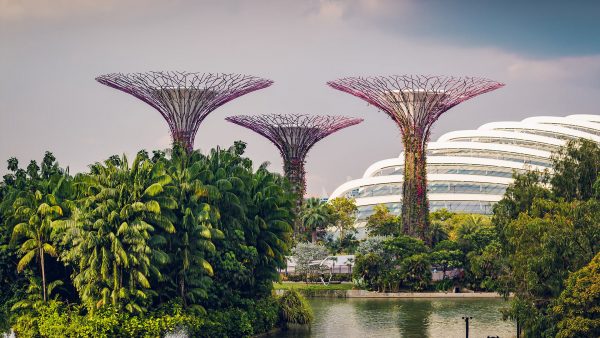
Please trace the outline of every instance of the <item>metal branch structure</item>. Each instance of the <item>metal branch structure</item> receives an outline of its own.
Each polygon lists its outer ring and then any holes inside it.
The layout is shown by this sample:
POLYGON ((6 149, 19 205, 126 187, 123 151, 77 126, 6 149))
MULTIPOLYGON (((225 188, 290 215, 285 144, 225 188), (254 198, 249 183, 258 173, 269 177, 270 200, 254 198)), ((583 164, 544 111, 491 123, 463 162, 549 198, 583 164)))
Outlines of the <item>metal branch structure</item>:
POLYGON ((186 72, 167 71, 163 72, 124 73, 115 73, 98 76, 96 81, 134 96, 152 106, 161 114, 168 124, 174 144, 179 143, 189 151, 193 149, 194 140, 199 127, 203 120, 215 109, 232 100, 248 93, 271 86, 272 81, 252 76, 234 74, 186 72))
POLYGON ((254 131, 268 139, 278 148, 283 160, 284 174, 292 184, 294 191, 297 196, 297 208, 301 205, 306 190, 305 171, 305 163, 308 152, 318 141, 335 132, 344 128, 361 123, 364 119, 341 116, 294 114, 266 114, 253 116, 242 115, 227 117, 226 120, 254 131))
POLYGON ((407 234, 420 237, 427 242, 429 241, 429 223, 428 219, 429 205, 427 197, 426 156, 426 149, 432 126, 442 114, 458 104, 478 95, 501 88, 504 84, 483 78, 410 75, 394 75, 374 77, 350 77, 331 81, 326 84, 333 88, 348 93, 368 102, 387 114, 398 126, 400 130, 404 147, 404 171, 402 213, 403 231, 407 234))

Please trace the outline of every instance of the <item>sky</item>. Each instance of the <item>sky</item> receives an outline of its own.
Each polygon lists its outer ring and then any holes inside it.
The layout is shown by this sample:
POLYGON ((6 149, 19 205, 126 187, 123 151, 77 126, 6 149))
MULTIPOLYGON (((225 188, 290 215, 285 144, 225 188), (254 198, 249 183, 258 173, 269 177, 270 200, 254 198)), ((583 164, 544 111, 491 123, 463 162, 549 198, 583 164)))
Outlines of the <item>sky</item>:
POLYGON ((217 146, 228 147, 237 139, 248 143, 246 155, 257 165, 267 161, 273 171, 281 172, 281 160, 276 148, 261 136, 223 120, 228 116, 239 114, 286 113, 339 114, 366 119, 362 124, 340 131, 318 142, 307 156, 308 196, 325 197, 346 180, 359 178, 372 162, 398 156, 402 150, 398 129, 386 115, 353 96, 326 87, 325 82, 346 76, 424 74, 486 77, 507 84, 504 88, 474 98, 451 109, 434 126, 432 140, 449 131, 475 128, 484 123, 503 120, 517 120, 536 115, 600 114, 595 98, 600 97, 600 1, 353 0, 231 0, 199 1, 169 0, 0 0, 0 162, 0 175, 6 172, 5 160, 15 155, 25 167, 31 159, 40 160, 47 149, 53 152, 62 166, 68 166, 71 173, 86 171, 89 164, 119 153, 133 157, 140 149, 152 150, 169 148, 170 140, 168 126, 156 110, 131 96, 95 82, 94 78, 103 73, 172 70, 250 74, 274 80, 274 86, 238 98, 217 109, 202 122, 194 146, 205 152, 217 146))

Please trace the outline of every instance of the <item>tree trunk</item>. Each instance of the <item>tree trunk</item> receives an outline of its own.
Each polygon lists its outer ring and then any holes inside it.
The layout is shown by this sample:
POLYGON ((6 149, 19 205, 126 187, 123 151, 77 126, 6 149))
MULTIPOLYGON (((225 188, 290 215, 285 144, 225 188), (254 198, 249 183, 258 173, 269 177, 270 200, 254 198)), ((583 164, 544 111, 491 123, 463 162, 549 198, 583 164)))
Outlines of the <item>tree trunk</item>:
POLYGON ((47 300, 47 296, 46 291, 47 293, 46 286, 45 267, 44 256, 43 247, 40 247, 40 260, 41 268, 42 280, 43 300, 45 303, 47 300))
POLYGON ((294 228, 294 235, 305 232, 305 230, 301 221, 300 214, 306 189, 305 184, 305 177, 304 160, 295 158, 289 159, 284 158, 284 172, 285 176, 290 182, 294 193, 296 197, 296 204, 294 210, 295 215, 294 228))
POLYGON ((402 226, 403 233, 420 238, 428 244, 430 243, 429 228, 429 205, 427 197, 426 155, 424 144, 422 144, 421 137, 413 135, 406 135, 404 138, 405 149, 404 150, 404 174, 403 189, 402 212, 402 226))
POLYGON ((317 241, 317 231, 316 229, 311 232, 311 237, 312 243, 316 243, 317 241))
POLYGON ((179 281, 180 287, 180 293, 182 300, 184 309, 185 308, 187 307, 187 304, 185 294, 185 281, 183 276, 180 276, 180 283, 179 281))

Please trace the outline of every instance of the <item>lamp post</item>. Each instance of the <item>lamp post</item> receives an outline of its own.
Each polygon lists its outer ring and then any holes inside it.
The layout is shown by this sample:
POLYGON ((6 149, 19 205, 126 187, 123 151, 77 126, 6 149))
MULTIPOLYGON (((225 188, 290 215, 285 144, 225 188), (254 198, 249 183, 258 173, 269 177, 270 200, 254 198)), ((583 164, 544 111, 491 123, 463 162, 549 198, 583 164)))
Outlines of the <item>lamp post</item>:
POLYGON ((469 337, 469 320, 472 319, 473 319, 473 317, 465 316, 463 316, 462 319, 465 320, 466 335, 464 336, 467 338, 469 337))

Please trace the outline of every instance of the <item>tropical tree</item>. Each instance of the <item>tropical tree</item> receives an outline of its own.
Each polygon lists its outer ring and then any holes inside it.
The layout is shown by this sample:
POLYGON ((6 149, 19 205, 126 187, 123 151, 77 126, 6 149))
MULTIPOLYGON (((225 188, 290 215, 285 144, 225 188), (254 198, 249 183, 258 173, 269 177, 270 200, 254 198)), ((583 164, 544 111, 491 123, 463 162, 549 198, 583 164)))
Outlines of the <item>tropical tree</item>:
POLYGON ((223 234, 222 238, 213 240, 218 250, 209 259, 215 270, 210 296, 208 300, 211 306, 226 307, 233 305, 247 297, 254 298, 261 297, 271 293, 273 281, 278 279, 277 268, 284 268, 286 263, 285 257, 289 252, 292 231, 291 224, 294 199, 289 184, 281 176, 269 172, 266 168, 266 164, 261 165, 255 173, 252 167, 252 161, 241 156, 246 148, 244 142, 237 142, 228 149, 214 149, 206 155, 200 173, 201 180, 209 191, 208 195, 200 200, 214 206, 216 226, 223 234))
MULTIPOLYGON (((22 296, 28 290, 32 290, 32 283, 34 271, 39 277, 40 269, 30 263, 31 271, 27 273, 19 273, 15 268, 23 254, 15 246, 10 244, 14 228, 16 224, 29 221, 29 219, 15 217, 15 210, 14 205, 16 200, 25 198, 38 191, 43 194, 53 194, 58 201, 70 198, 71 191, 68 183, 70 179, 66 170, 60 168, 52 153, 46 151, 40 168, 35 161, 31 161, 26 170, 19 167, 19 161, 15 158, 10 158, 7 162, 8 172, 0 183, 0 282, 4 287, 0 288, 0 331, 7 331, 10 319, 14 317, 14 313, 11 308, 22 296)), ((60 276, 60 265, 45 261, 45 266, 50 265, 51 275, 60 276)), ((43 303, 43 294, 41 282, 41 278, 36 278, 37 282, 35 290, 39 292, 37 296, 43 303)), ((46 291, 50 288, 47 284, 46 291)))
POLYGON ((56 198, 53 194, 43 194, 38 189, 34 193, 26 192, 21 193, 15 201, 13 205, 14 211, 14 218, 22 221, 14 227, 12 234, 12 242, 19 245, 18 251, 21 256, 17 266, 17 271, 21 272, 35 259, 39 264, 42 282, 41 287, 44 303, 47 299, 46 265, 45 262, 46 254, 55 257, 58 255, 57 248, 53 245, 52 236, 56 222, 63 217, 63 211, 56 198))
POLYGON ((400 274, 408 287, 415 291, 421 291, 427 288, 431 281, 431 262, 428 255, 425 253, 421 253, 410 256, 402 260, 400 268, 400 274))
POLYGON ((392 236, 400 234, 402 230, 401 217, 395 216, 391 214, 389 210, 385 204, 380 204, 375 206, 373 210, 375 212, 367 218, 366 228, 368 229, 369 235, 380 236, 392 236))
POLYGON ((314 244, 317 241, 319 232, 324 231, 331 222, 332 216, 331 209, 327 203, 317 198, 308 198, 305 202, 301 211, 300 217, 305 229, 310 230, 311 240, 314 244))
POLYGON ((168 263, 168 257, 160 248, 166 241, 163 237, 155 234, 158 228, 167 233, 173 233, 175 228, 170 219, 170 210, 178 205, 165 191, 171 182, 171 178, 166 174, 162 164, 149 161, 146 154, 142 152, 136 156, 130 168, 126 157, 113 156, 104 162, 91 165, 91 174, 79 176, 80 183, 85 186, 86 194, 82 200, 85 214, 82 224, 70 229, 73 243, 72 248, 64 258, 76 266, 73 281, 83 301, 91 308, 111 304, 116 307, 121 307, 130 312, 143 312, 149 297, 155 294, 151 289, 150 278, 161 279, 159 266, 168 263))
POLYGON ((600 171, 600 146, 596 142, 585 139, 571 140, 555 154, 553 156, 553 165, 554 173, 549 180, 552 188, 552 192, 558 197, 561 197, 568 201, 577 200, 587 200, 595 196, 595 190, 594 183, 598 180, 600 171))
POLYGON ((256 247, 258 254, 258 259, 254 274, 259 294, 263 296, 270 293, 272 288, 272 282, 279 278, 277 268, 285 268, 287 263, 286 256, 290 252, 292 240, 293 198, 291 191, 285 191, 286 184, 283 177, 275 175, 266 170, 266 166, 262 165, 255 173, 249 187, 250 202, 247 209, 247 215, 249 222, 246 233, 247 243, 256 247))
POLYGON ((212 241, 213 236, 222 237, 222 232, 212 227, 216 213, 211 205, 202 201, 213 190, 204 185, 200 177, 203 156, 195 151, 189 153, 181 147, 175 146, 170 160, 161 159, 167 164, 167 171, 172 180, 172 184, 165 188, 176 202, 177 208, 173 210, 175 215, 175 233, 166 235, 168 245, 166 247, 167 253, 170 257, 170 266, 174 268, 168 273, 167 284, 172 288, 178 290, 177 294, 181 297, 184 308, 191 304, 197 305, 208 296, 208 286, 213 282, 210 278, 214 273, 213 268, 206 258, 211 253, 216 249, 212 241))
POLYGON ((439 266, 442 270, 444 280, 446 277, 446 273, 449 269, 458 268, 462 267, 463 263, 463 252, 460 250, 439 250, 431 253, 430 255, 431 263, 434 265, 439 266))
POLYGON ((571 274, 566 282, 565 288, 552 306, 551 312, 557 328, 556 337, 563 338, 588 337, 600 337, 600 310, 598 307, 600 303, 600 252, 585 266, 579 270, 571 274))
POLYGON ((355 200, 342 197, 338 197, 330 201, 329 202, 331 208, 332 218, 333 216, 332 222, 337 229, 337 230, 341 239, 345 237, 345 232, 351 229, 354 229, 354 223, 355 223, 358 210, 355 200))
POLYGON ((321 261, 327 257, 329 253, 326 247, 317 243, 301 242, 296 245, 292 250, 293 257, 294 257, 296 265, 295 269, 297 273, 301 274, 308 278, 308 275, 315 271, 313 264, 321 261))

